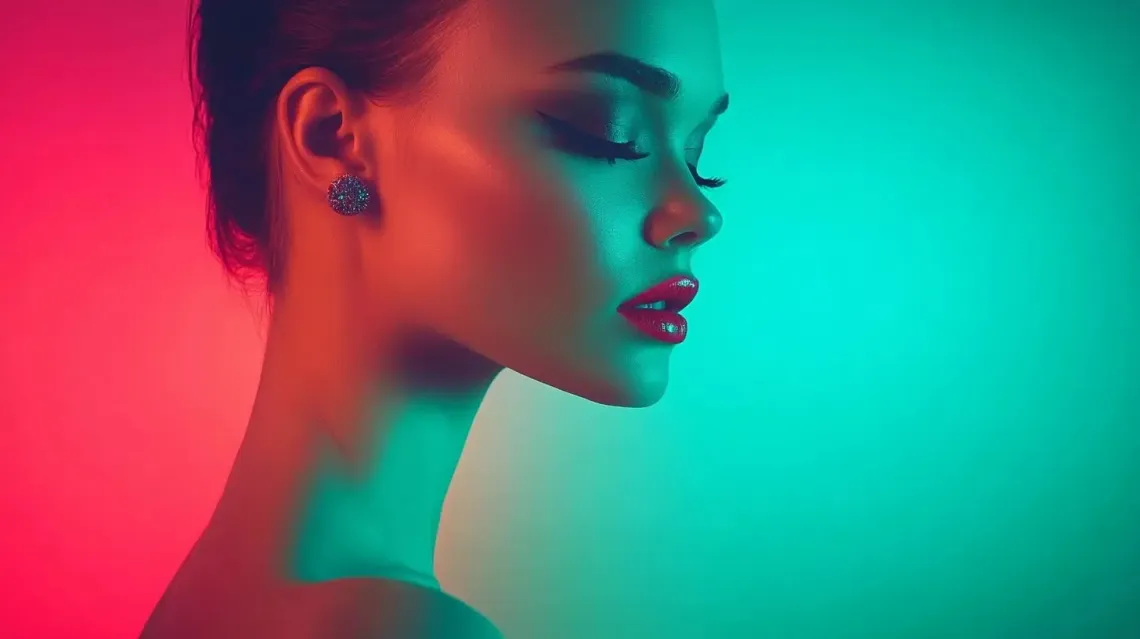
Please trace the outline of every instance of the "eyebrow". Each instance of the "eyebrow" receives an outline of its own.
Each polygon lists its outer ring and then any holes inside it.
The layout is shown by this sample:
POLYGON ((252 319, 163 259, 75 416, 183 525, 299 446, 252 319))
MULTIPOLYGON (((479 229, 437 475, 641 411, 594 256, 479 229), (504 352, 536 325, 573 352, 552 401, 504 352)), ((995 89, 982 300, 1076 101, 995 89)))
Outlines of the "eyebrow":
MULTIPOLYGON (((604 51, 583 56, 547 67, 549 72, 578 72, 597 73, 628 82, 646 92, 665 99, 674 99, 680 94, 681 82, 677 75, 667 70, 631 56, 611 51, 604 51)), ((729 103, 729 94, 723 94, 715 102, 710 112, 710 116, 719 116, 727 110, 729 103)))

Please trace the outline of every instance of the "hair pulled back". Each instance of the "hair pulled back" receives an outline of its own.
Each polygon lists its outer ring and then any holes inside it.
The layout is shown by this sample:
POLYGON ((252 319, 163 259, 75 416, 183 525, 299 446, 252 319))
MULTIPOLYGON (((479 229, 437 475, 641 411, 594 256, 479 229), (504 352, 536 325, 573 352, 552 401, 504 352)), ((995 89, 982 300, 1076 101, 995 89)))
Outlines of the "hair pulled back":
POLYGON ((191 6, 188 37, 195 141, 200 171, 205 175, 208 189, 207 222, 209 245, 229 275, 244 285, 263 279, 268 293, 275 292, 282 269, 281 230, 274 223, 270 202, 269 152, 276 98, 288 79, 306 67, 323 67, 337 74, 351 90, 362 91, 378 99, 393 99, 415 87, 430 72, 436 60, 433 38, 463 0, 200 0, 191 6))

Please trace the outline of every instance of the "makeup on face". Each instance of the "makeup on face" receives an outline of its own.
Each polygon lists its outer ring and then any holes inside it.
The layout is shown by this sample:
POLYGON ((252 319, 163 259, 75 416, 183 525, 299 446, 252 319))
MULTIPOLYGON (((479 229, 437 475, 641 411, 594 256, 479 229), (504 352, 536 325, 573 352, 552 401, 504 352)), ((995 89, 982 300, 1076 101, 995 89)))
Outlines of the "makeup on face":
POLYGON ((618 311, 629 323, 643 335, 663 343, 673 345, 680 344, 687 337, 688 321, 679 313, 695 299, 699 286, 696 278, 686 275, 678 275, 663 281, 634 296, 619 306, 618 311))
MULTIPOLYGON (((636 161, 650 157, 652 148, 658 146, 645 138, 649 128, 644 110, 649 107, 640 103, 647 98, 626 90, 597 88, 556 91, 544 96, 536 101, 535 116, 545 129, 553 146, 574 156, 605 161, 612 165, 620 161, 636 161)), ((696 184, 701 188, 710 189, 718 188, 725 183, 724 179, 699 175, 697 168, 703 137, 712 123, 704 123, 687 139, 684 150, 685 163, 696 184)))

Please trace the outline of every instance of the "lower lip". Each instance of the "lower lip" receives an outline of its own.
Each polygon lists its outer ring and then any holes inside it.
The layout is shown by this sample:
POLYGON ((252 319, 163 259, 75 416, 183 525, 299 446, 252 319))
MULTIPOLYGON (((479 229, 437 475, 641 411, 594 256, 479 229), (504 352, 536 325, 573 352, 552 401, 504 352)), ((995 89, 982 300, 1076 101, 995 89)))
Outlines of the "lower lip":
POLYGON ((678 313, 670 311, 638 308, 619 309, 622 316, 643 334, 661 342, 669 344, 679 344, 685 340, 688 326, 686 320, 678 313))

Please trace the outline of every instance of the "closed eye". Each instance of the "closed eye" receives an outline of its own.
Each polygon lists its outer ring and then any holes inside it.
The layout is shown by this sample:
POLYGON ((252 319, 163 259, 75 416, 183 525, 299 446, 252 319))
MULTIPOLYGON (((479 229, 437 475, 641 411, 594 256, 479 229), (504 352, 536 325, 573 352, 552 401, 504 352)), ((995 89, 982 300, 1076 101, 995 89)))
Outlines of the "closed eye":
MULTIPOLYGON (((619 160, 634 161, 649 157, 648 153, 637 151, 634 141, 624 142, 613 141, 583 131, 570 123, 540 111, 535 111, 550 131, 555 145, 570 153, 588 158, 605 160, 612 165, 619 160)), ((701 176, 694 164, 687 164, 691 174, 699 187, 707 189, 716 189, 727 183, 723 178, 701 176)))
POLYGON ((637 151, 634 141, 624 142, 612 141, 586 132, 567 122, 544 113, 536 112, 550 131, 555 145, 570 153, 591 159, 603 159, 614 165, 618 160, 634 161, 646 158, 650 154, 637 151))

